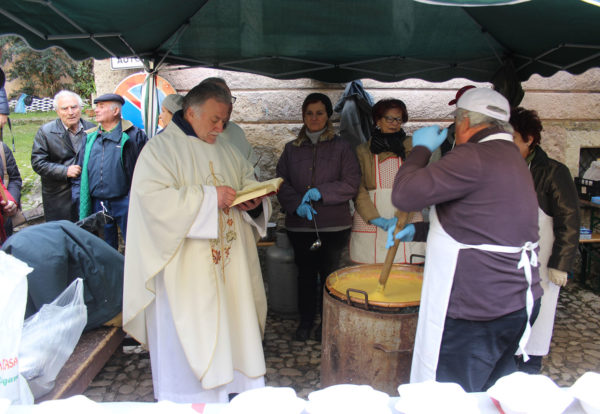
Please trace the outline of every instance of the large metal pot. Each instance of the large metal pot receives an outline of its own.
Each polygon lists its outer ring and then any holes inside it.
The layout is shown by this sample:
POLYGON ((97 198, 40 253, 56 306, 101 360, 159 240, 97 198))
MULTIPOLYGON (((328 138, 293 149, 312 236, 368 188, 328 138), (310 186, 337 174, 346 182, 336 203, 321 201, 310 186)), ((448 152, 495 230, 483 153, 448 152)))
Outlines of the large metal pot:
POLYGON ((408 283, 413 291, 415 282, 419 285, 418 292, 412 292, 414 297, 404 302, 381 300, 369 301, 370 292, 359 292, 363 289, 346 288, 347 283, 342 284, 346 291, 342 293, 337 287, 339 281, 348 278, 358 278, 357 287, 366 285, 360 279, 371 277, 375 278, 375 285, 380 272, 381 264, 346 267, 335 272, 327 278, 323 298, 323 323, 321 369, 321 387, 345 383, 366 384, 392 395, 397 394, 397 386, 409 381, 412 356, 418 316, 418 305, 420 301, 420 286, 422 282, 422 267, 410 265, 393 265, 386 287, 386 291, 408 283))

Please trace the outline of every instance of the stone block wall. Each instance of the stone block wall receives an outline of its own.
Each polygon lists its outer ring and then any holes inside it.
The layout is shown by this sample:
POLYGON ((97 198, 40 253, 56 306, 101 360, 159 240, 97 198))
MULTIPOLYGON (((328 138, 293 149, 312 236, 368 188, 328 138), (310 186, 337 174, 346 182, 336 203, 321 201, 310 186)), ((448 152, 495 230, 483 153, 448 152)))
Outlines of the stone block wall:
MULTIPOLYGON (((184 94, 204 78, 212 76, 224 77, 237 99, 231 119, 241 126, 260 157, 261 179, 273 178, 277 160, 285 143, 295 138, 302 125, 301 114, 301 104, 307 94, 317 91, 327 94, 335 104, 343 92, 345 84, 324 83, 308 79, 280 80, 252 74, 201 68, 187 69, 171 69, 160 70, 160 75, 169 81, 179 93, 184 94)), ((524 83, 525 96, 521 105, 529 109, 537 110, 544 125, 542 147, 554 158, 567 164, 573 176, 578 176, 579 150, 585 147, 600 147, 600 69, 593 69, 577 77, 563 72, 548 78, 534 76, 524 83)), ((447 104, 455 95, 456 90, 465 85, 490 86, 485 83, 474 83, 464 79, 456 79, 441 83, 433 83, 415 79, 392 83, 384 83, 364 78, 363 84, 375 100, 392 97, 403 100, 407 106, 410 118, 404 129, 409 133, 420 127, 436 123, 445 126, 452 122, 451 110, 455 109, 447 104)), ((120 81, 137 70, 111 71, 109 60, 95 62, 96 85, 98 93, 112 92, 120 81)), ((334 123, 338 121, 338 116, 334 113, 334 123)))

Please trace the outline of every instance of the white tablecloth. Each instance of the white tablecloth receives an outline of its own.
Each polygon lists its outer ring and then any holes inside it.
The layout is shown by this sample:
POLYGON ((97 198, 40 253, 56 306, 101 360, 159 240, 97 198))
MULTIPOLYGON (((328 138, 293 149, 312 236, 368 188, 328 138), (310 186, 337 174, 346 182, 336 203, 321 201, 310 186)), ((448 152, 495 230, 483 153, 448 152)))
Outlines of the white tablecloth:
MULTIPOLYGON (((99 406, 103 411, 112 414, 150 414, 162 412, 159 408, 161 404, 151 403, 123 402, 116 402, 114 403, 100 403, 99 406)), ((182 409, 177 411, 181 413, 187 412, 191 414, 220 414, 223 410, 226 404, 200 404, 196 405, 194 410, 190 404, 181 404, 177 405, 182 409)), ((1 414, 55 414, 59 414, 59 411, 49 411, 41 409, 40 405, 28 406, 22 406, 14 405, 9 407, 6 413, 0 413, 1 414)), ((484 393, 476 393, 478 404, 482 414, 498 414, 499 412, 489 397, 484 393)), ((567 409, 563 414, 585 414, 578 401, 576 399, 567 409)), ((394 414, 399 414, 399 412, 393 408, 400 397, 392 397, 389 404, 394 414)), ((180 414, 174 413, 170 410, 165 409, 164 414, 180 414)), ((70 414, 68 410, 61 412, 61 414, 70 414)), ((93 414, 86 411, 84 414, 93 414)))

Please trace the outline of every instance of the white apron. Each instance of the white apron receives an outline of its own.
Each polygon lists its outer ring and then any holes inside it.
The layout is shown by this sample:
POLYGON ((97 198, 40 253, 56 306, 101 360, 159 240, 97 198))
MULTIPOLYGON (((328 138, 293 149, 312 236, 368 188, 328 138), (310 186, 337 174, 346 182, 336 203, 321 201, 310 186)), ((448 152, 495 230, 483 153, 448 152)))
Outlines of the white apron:
POLYGON ((548 354, 552 336, 556 309, 560 288, 561 287, 551 282, 548 277, 548 262, 552 252, 552 247, 554 242, 553 225, 553 218, 547 215, 538 207, 539 219, 539 253, 538 257, 539 261, 539 270, 541 283, 544 293, 541 299, 540 310, 535 322, 532 326, 531 335, 525 349, 528 355, 544 356, 548 354))
MULTIPOLYGON (((425 266, 418 322, 411 371, 410 383, 435 380, 443 331, 459 250, 470 248, 492 252, 505 253, 521 253, 521 258, 518 264, 519 269, 523 268, 528 285, 526 293, 526 307, 528 320, 531 314, 534 303, 531 287, 532 274, 530 266, 537 266, 537 255, 535 250, 537 243, 528 242, 520 247, 493 245, 488 244, 478 245, 469 245, 461 243, 452 238, 443 228, 438 219, 435 206, 431 206, 430 215, 430 227, 427 240, 426 262, 425 266), (530 252, 530 258, 527 253, 530 252)), ((519 349, 524 355, 524 359, 528 360, 527 354, 523 351, 530 335, 531 327, 528 322, 519 343, 519 349)), ((488 141, 507 134, 499 134, 488 137, 480 142, 488 141)))
MULTIPOLYGON (((351 232, 349 251, 351 260, 357 263, 383 263, 387 254, 386 244, 387 240, 387 232, 376 226, 365 222, 359 213, 355 211, 353 217, 353 224, 351 232)), ((391 199, 393 184, 396 174, 402 164, 401 157, 390 157, 380 164, 378 155, 374 154, 376 189, 369 191, 369 195, 381 217, 393 218, 396 210, 392 203, 391 199)), ((410 263, 410 258, 412 254, 425 255, 425 242, 411 242, 407 243, 401 242, 395 255, 394 263, 410 263)), ((411 222, 423 221, 422 215, 418 213, 413 215, 411 222)), ((413 263, 423 263, 423 258, 416 258, 413 263)))

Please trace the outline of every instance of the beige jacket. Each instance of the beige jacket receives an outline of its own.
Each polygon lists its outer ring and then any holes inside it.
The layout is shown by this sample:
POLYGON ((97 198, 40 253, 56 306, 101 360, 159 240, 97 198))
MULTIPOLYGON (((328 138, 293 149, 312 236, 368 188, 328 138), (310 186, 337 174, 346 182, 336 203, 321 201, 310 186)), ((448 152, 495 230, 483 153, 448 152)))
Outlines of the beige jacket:
MULTIPOLYGON (((374 161, 375 159, 370 150, 370 140, 360 145, 356 148, 357 157, 361 168, 362 176, 357 196, 354 201, 356 210, 366 222, 367 222, 380 216, 369 195, 369 190, 376 190, 376 173, 374 161)), ((412 148, 412 139, 408 136, 404 141, 405 150, 407 157, 412 148)), ((397 156, 391 152, 384 152, 379 154, 379 160, 382 162, 391 157, 397 156)), ((397 211, 396 215, 398 218, 401 212, 397 211)))

